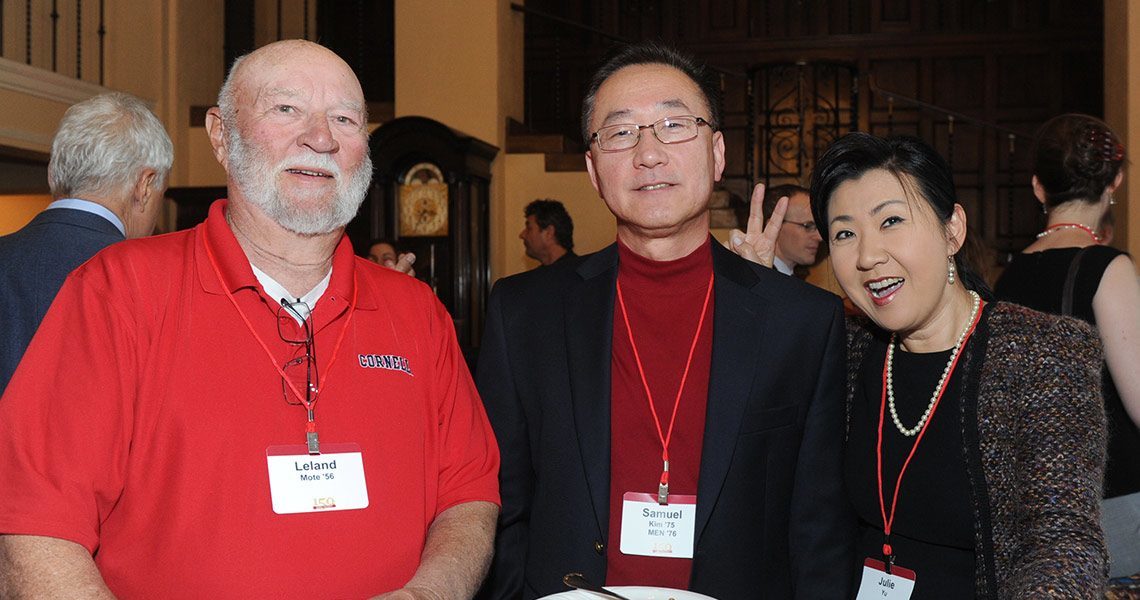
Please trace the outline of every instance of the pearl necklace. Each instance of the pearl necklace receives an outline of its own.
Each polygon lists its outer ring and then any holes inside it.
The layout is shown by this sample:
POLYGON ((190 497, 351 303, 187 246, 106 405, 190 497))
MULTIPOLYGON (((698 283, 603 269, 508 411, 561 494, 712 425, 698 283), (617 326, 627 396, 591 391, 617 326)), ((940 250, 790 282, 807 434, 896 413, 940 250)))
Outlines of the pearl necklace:
POLYGON ((1041 232, 1037 234, 1036 238, 1038 239, 1042 238, 1055 231, 1063 229, 1078 229, 1083 231, 1092 237, 1095 242, 1099 244, 1103 241, 1100 236, 1095 233, 1093 229, 1085 225, 1078 223, 1059 223, 1050 226, 1041 232))
POLYGON ((908 437, 912 437, 916 435, 922 430, 941 394, 952 367, 968 334, 972 329, 980 307, 980 296, 975 292, 971 290, 969 292, 973 299, 973 306, 971 315, 961 333, 958 337, 947 363, 935 388, 929 403, 917 424, 912 428, 906 428, 901 422, 897 414, 893 390, 892 366, 896 335, 892 333, 886 356, 886 382, 889 410, 893 423, 901 434, 908 437))

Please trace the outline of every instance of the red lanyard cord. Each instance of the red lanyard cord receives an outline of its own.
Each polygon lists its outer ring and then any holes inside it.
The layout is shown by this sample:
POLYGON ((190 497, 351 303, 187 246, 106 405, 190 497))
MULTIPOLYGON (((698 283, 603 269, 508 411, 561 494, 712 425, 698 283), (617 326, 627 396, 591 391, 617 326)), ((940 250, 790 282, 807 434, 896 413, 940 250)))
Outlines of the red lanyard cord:
MULTIPOLYGON (((315 427, 314 408, 320 389, 310 395, 301 393, 286 374, 273 355, 268 345, 256 331, 248 317, 238 304, 223 277, 211 247, 207 239, 203 238, 203 242, 207 255, 225 295, 230 301, 250 332, 263 349, 270 362, 280 375, 287 386, 297 397, 307 410, 306 433, 315 434, 315 427)), ((354 270, 353 275, 353 294, 345 324, 337 338, 330 359, 324 370, 326 385, 332 367, 338 357, 340 348, 353 316, 357 298, 358 288, 356 274, 354 270)))
MULTIPOLYGON (((899 489, 908 466, 934 417, 943 395, 949 386, 949 382, 964 351, 959 351, 951 364, 944 383, 938 391, 936 399, 931 409, 930 414, 916 438, 908 455, 903 464, 897 477, 891 502, 889 518, 887 514, 883 490, 883 461, 882 457, 883 443, 883 427, 885 418, 887 397, 887 362, 885 358, 882 376, 881 405, 878 426, 877 457, 877 472, 879 503, 884 526, 885 541, 883 545, 883 554, 889 566, 893 561, 893 549, 889 541, 898 501, 899 489)), ((981 318, 984 301, 980 306, 962 341, 961 349, 964 349, 981 318)))
POLYGON ((618 302, 640 377, 663 450, 662 454, 663 470, 659 484, 658 502, 662 504, 667 504, 669 464, 668 450, 680 402, 695 351, 704 323, 714 283, 714 273, 710 275, 696 331, 692 341, 679 387, 677 393, 667 433, 663 433, 660 420, 656 411, 651 392, 633 334, 623 296, 621 282, 617 281, 617 294, 618 302))

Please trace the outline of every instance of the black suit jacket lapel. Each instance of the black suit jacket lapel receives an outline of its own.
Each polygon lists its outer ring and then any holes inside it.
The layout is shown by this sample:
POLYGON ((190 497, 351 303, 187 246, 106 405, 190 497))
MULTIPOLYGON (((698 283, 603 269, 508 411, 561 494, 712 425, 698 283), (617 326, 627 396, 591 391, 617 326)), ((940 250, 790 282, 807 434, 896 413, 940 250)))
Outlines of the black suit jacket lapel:
POLYGON ((611 354, 614 305, 618 258, 616 243, 587 258, 576 270, 583 280, 571 288, 564 299, 567 355, 575 429, 584 470, 599 529, 603 539, 608 531, 610 472, 610 434, 611 354))
POLYGON ((713 264, 715 276, 712 360, 698 486, 698 499, 695 543, 699 543, 701 533, 707 524, 732 460, 741 422, 756 378, 763 375, 760 359, 767 320, 764 300, 758 297, 753 288, 759 284, 759 279, 750 266, 717 243, 713 243, 713 264))

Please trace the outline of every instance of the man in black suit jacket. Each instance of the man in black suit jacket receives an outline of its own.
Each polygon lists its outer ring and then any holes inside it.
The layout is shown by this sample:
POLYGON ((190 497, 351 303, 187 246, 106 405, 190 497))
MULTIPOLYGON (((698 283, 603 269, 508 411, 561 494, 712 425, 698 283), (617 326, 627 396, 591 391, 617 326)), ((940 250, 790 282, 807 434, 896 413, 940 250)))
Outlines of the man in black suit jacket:
MULTIPOLYGON (((483 598, 529 599, 563 590, 562 574, 578 571, 596 583, 662 585, 662 581, 719 598, 846 598, 849 594, 854 519, 841 490, 845 341, 841 302, 830 294, 747 261, 716 244, 709 235, 708 200, 724 166, 724 141, 720 132, 716 83, 702 66, 671 49, 647 43, 622 50, 597 73, 586 96, 583 125, 590 179, 617 219, 618 243, 573 264, 552 266, 500 280, 492 291, 476 380, 500 444, 502 510, 495 557, 483 598), (673 278, 679 264, 694 264, 701 285, 690 299, 680 287, 657 297, 634 295, 635 285, 673 278), (653 528, 688 509, 682 496, 695 493, 695 511, 662 527, 691 528, 692 544, 658 544, 652 536, 674 534, 653 528), (636 319, 671 312, 673 303, 692 305, 691 320, 638 330, 636 319), (634 440, 637 420, 658 432, 648 445, 634 440), (652 393, 657 379, 681 380, 665 394, 652 393), (631 480, 629 452, 646 467, 631 480), (664 516, 657 522, 635 521, 639 512, 664 516), (664 451, 674 460, 664 466, 656 453, 664 451), (675 436, 668 410, 678 410, 675 436), (710 313, 711 326, 702 334, 703 316, 710 313), (654 368, 651 356, 667 357, 654 368)), ((749 230, 747 243, 774 243, 776 229, 749 230)), ((757 208, 764 191, 759 185, 752 201, 757 208)))
POLYGON ((148 236, 155 228, 173 158, 172 144, 161 123, 142 101, 126 94, 114 93, 94 97, 72 106, 65 115, 54 138, 49 163, 49 185, 54 201, 22 229, 0 238, 0 315, 0 392, 1 396, 49 306, 69 273, 106 246, 129 237, 148 236))

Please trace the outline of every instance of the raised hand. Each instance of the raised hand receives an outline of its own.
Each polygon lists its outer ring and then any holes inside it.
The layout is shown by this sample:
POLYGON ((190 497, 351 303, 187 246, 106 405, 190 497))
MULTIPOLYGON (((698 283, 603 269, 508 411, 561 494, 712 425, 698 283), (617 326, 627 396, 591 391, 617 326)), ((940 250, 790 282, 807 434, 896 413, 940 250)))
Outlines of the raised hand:
POLYGON ((746 259, 771 268, 773 266, 776 241, 790 200, 786 196, 779 199, 767 224, 763 223, 762 208, 765 186, 757 183, 751 197, 749 214, 745 233, 736 228, 729 232, 729 240, 726 246, 731 250, 746 259))
POLYGON ((413 253, 401 253, 396 261, 386 260, 383 266, 388 268, 415 277, 415 272, 413 266, 416 258, 413 253))

